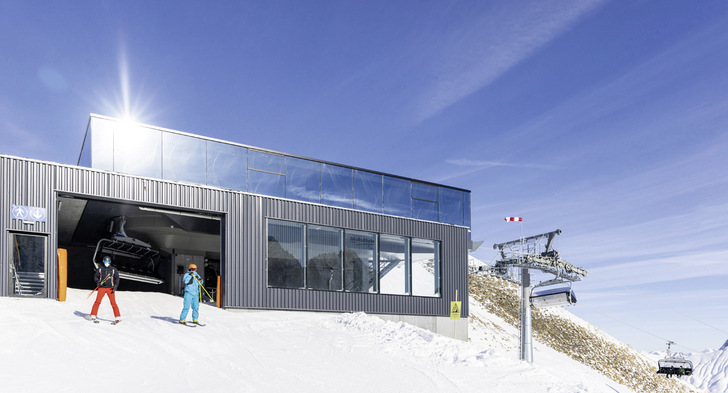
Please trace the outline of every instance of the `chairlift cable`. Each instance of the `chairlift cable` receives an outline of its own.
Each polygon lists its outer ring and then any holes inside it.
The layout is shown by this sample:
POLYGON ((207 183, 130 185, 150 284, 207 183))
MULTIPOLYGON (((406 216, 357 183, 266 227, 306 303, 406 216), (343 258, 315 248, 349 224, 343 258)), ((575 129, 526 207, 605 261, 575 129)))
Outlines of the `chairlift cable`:
POLYGON ((700 352, 696 350, 675 342, 666 338, 657 335, 634 325, 614 317, 603 313, 595 309, 585 305, 582 301, 579 305, 580 308, 586 308, 598 314, 608 318, 626 325, 632 328, 659 339, 666 342, 672 342, 674 346, 679 346, 688 350, 692 352, 700 352))
POLYGON ((610 282, 614 285, 624 289, 626 289, 636 294, 649 300, 654 303, 667 309, 673 311, 686 317, 709 327, 724 334, 728 335, 728 331, 726 331, 694 317, 690 315, 679 310, 669 306, 656 300, 633 289, 624 286, 620 284, 606 278, 596 276, 600 279, 610 282))

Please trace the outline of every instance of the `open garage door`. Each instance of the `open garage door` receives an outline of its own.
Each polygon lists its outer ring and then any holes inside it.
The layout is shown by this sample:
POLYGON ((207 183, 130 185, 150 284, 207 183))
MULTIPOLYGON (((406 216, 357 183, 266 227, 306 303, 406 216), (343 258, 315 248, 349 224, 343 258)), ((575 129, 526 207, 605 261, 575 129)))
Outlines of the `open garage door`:
POLYGON ((58 247, 68 250, 68 287, 94 289, 93 272, 104 256, 110 256, 120 273, 121 282, 118 290, 149 291, 180 295, 183 290, 181 278, 190 263, 195 263, 207 290, 214 299, 221 263, 221 230, 222 216, 215 214, 110 200, 106 200, 76 195, 60 195, 58 202, 58 247))

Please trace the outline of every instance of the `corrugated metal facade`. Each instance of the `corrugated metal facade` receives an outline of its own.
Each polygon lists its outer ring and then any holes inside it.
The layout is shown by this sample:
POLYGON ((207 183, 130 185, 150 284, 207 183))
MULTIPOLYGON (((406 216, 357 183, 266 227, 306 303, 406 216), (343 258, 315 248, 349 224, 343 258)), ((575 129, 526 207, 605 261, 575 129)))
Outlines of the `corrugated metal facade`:
MULTIPOLYGON (((330 311, 360 311, 385 314, 449 316, 449 305, 457 292, 462 304, 462 315, 467 317, 467 228, 306 203, 207 187, 151 179, 5 156, 0 156, 2 191, 0 195, 0 227, 6 229, 0 244, 0 252, 3 256, 0 268, 0 295, 9 295, 8 233, 15 231, 48 235, 47 260, 55 262, 57 243, 57 195, 62 193, 222 214, 223 303, 225 307, 240 308, 330 311), (271 218, 440 241, 442 245, 442 297, 436 298, 327 291, 268 288, 266 278, 266 218, 271 218), (47 208, 48 215, 46 223, 25 224, 19 220, 12 220, 10 213, 13 204, 47 208)), ((47 279, 49 297, 55 297, 57 289, 56 279, 47 279)), ((56 263, 47 263, 47 277, 57 277, 56 263)))

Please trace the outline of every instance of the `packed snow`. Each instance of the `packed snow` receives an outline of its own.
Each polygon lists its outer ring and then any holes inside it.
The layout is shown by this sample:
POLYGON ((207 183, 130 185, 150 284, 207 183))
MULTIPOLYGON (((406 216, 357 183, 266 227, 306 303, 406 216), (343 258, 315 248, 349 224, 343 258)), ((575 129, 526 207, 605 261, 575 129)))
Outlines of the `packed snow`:
POLYGON ((276 311, 229 311, 206 305, 201 306, 201 318, 208 326, 191 328, 176 323, 182 304, 182 298, 158 293, 116 292, 123 322, 111 326, 112 314, 108 300, 104 299, 99 312, 102 323, 94 324, 87 319, 95 296, 87 298, 88 290, 69 289, 66 303, 53 300, 1 297, 0 304, 5 316, 0 321, 0 353, 3 360, 0 374, 4 391, 105 392, 151 391, 158 392, 284 392, 288 391, 305 392, 554 392, 632 392, 589 368, 543 346, 535 344, 533 365, 518 360, 518 344, 513 339, 514 331, 470 302, 482 320, 499 328, 483 329, 482 324, 471 324, 471 342, 458 341, 400 322, 387 321, 361 313, 342 314, 276 311))

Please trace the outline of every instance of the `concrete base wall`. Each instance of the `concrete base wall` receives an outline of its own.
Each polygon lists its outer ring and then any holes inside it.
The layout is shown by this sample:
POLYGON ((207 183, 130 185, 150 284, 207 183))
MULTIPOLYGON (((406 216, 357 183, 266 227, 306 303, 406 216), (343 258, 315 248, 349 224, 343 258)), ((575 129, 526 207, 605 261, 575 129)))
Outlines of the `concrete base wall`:
POLYGON ((463 318, 455 320, 448 317, 428 316, 394 315, 370 314, 387 321, 404 322, 441 335, 464 341, 468 341, 468 318, 463 318))

